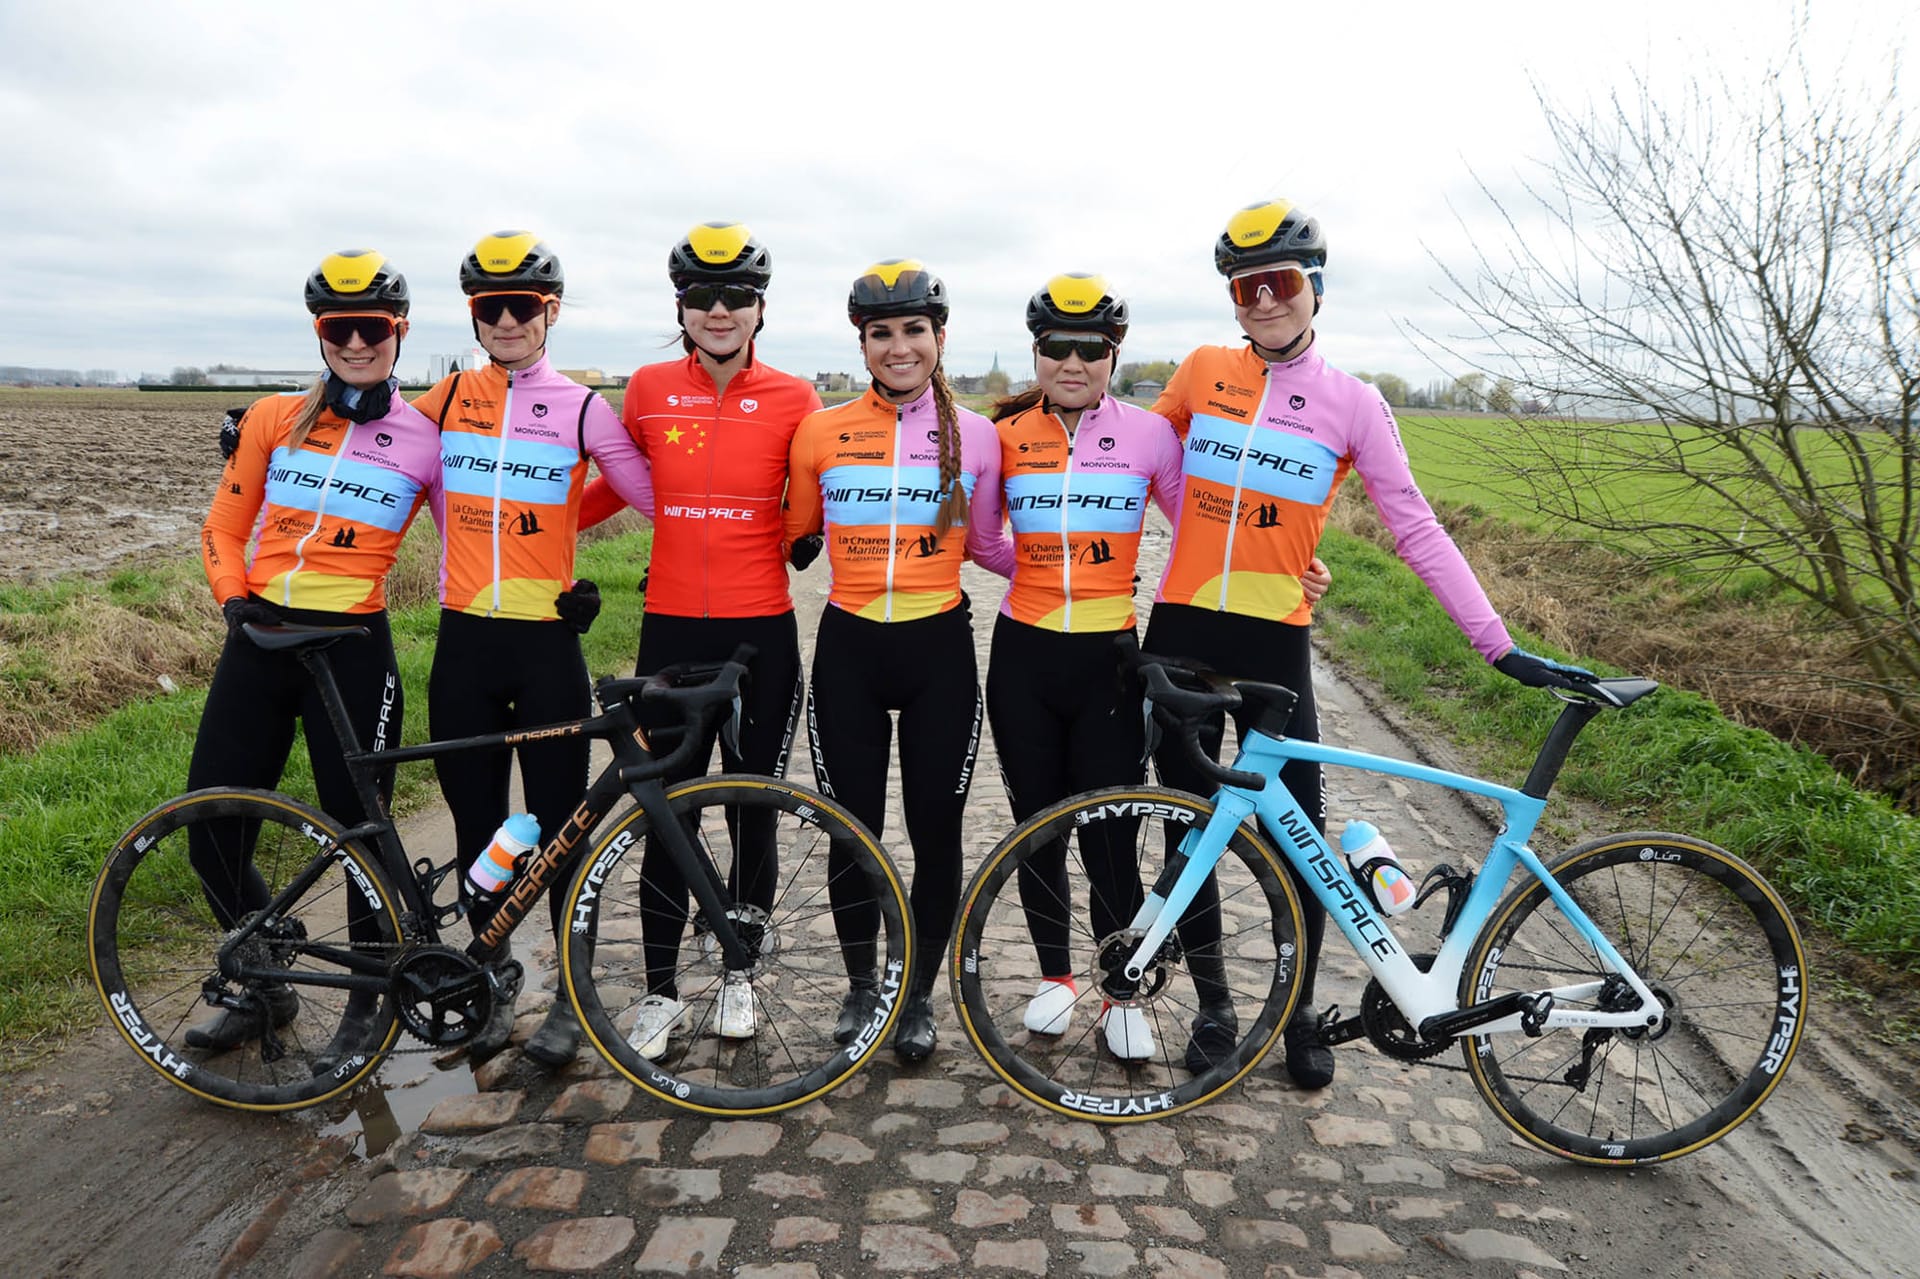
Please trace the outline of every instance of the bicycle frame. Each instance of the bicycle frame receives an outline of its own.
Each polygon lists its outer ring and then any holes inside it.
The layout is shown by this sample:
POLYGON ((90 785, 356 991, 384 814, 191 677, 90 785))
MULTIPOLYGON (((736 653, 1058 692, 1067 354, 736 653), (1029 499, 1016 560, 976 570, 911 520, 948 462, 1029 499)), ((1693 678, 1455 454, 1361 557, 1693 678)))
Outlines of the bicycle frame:
MULTIPOLYGON (((655 758, 632 705, 622 697, 602 713, 585 719, 373 751, 362 749, 322 646, 300 648, 297 655, 318 687, 367 820, 339 832, 338 843, 371 839, 407 909, 405 920, 425 943, 439 942, 441 911, 430 899, 430 889, 446 871, 433 871, 429 863, 411 866, 377 777, 387 766, 472 751, 509 748, 530 742, 582 736, 609 741, 615 757, 590 784, 560 832, 529 857, 494 915, 465 950, 483 963, 499 957, 506 942, 559 873, 565 860, 628 794, 649 815, 670 814, 663 777, 671 765, 655 758)), ((220 968, 230 977, 376 990, 387 988, 387 961, 331 947, 319 952, 362 977, 247 969, 243 974, 231 957, 245 940, 305 892, 324 870, 332 851, 324 848, 247 927, 235 931, 218 952, 220 968)), ((699 856, 677 821, 655 820, 653 825, 707 919, 728 967, 748 967, 752 957, 727 916, 725 887, 710 859, 699 856)), ((608 681, 613 686, 643 681, 608 681)))
MULTIPOLYGON (((1123 970, 1129 983, 1139 980, 1218 862, 1238 826, 1252 815, 1305 882, 1411 1025, 1431 1035, 1522 1031, 1525 1010, 1510 997, 1462 1010, 1457 995, 1467 955, 1518 867, 1541 882, 1562 914, 1608 968, 1619 975, 1639 998, 1639 1008, 1620 1012, 1563 1009, 1557 1004, 1595 997, 1601 981, 1547 989, 1555 1004, 1533 1028, 1641 1028, 1659 1021, 1662 1006, 1644 981, 1554 878, 1527 843, 1545 808, 1548 775, 1542 783, 1540 763, 1525 792, 1438 768, 1251 730, 1246 734, 1233 768, 1265 776, 1268 785, 1258 790, 1226 783, 1215 796, 1216 811, 1203 829, 1189 832, 1154 884, 1131 926, 1145 931, 1123 970), (1277 776, 1284 763, 1294 759, 1434 784, 1498 801, 1506 819, 1430 969, 1423 973, 1339 855, 1316 829, 1277 776)), ((1561 758, 1579 723, 1563 734, 1559 725, 1542 755, 1543 763, 1557 744, 1561 758)), ((1576 716, 1589 709, 1569 706, 1576 716)))

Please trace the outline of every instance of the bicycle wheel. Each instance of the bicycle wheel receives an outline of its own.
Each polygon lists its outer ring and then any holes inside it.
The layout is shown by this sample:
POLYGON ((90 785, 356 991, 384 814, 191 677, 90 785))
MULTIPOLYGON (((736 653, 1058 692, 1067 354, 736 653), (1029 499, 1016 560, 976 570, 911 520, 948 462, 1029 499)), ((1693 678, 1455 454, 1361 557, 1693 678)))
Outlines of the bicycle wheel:
POLYGON ((242 963, 298 974, 285 984, 223 978, 215 955, 231 930, 217 919, 196 864, 210 876, 226 876, 231 887, 217 896, 265 907, 336 838, 337 825, 313 809, 273 792, 215 787, 190 793, 151 810, 116 843, 98 877, 89 910, 88 940, 93 977, 110 1019, 135 1052, 167 1081, 209 1101, 251 1111, 278 1111, 307 1106, 348 1090, 375 1070, 397 1035, 395 1019, 385 996, 302 981, 340 978, 347 970, 336 956, 357 953, 385 962, 396 953, 401 939, 400 911, 386 876, 359 847, 341 844, 319 875, 278 917, 265 923, 235 956, 242 963), (255 1024, 271 1020, 277 1049, 257 1033, 224 1050, 191 1046, 188 1033, 221 1017, 210 996, 250 997, 261 1010, 272 995, 271 1017, 255 1012, 255 1024), (355 1025, 347 1027, 349 998, 355 999, 355 1025))
MULTIPOLYGON (((1673 834, 1632 833, 1604 837, 1574 848, 1549 864, 1552 874, 1668 1007, 1660 1025, 1628 1030, 1553 1030, 1536 1037, 1513 1034, 1469 1036, 1463 1044, 1467 1066, 1483 1097, 1506 1124, 1540 1148, 1579 1162, 1613 1165, 1660 1161, 1689 1153, 1725 1135, 1754 1113, 1782 1079, 1804 1031, 1806 1011, 1805 954, 1789 914, 1768 884, 1738 857, 1703 841, 1673 834)), ((1462 977, 1462 1007, 1516 990, 1542 990, 1609 977, 1596 955, 1551 902, 1543 882, 1531 881, 1502 902, 1479 935, 1462 977)), ((1559 1009, 1634 1007, 1634 996, 1616 979, 1585 1005, 1561 999, 1559 1009)))
POLYGON ((751 1029, 723 1038, 720 1006, 727 975, 720 948, 640 809, 618 819, 584 860, 565 892, 569 927, 562 940, 561 969, 586 1036, 619 1073, 658 1098, 695 1111, 736 1116, 772 1113, 803 1104, 836 1088, 863 1065, 896 1021, 910 952, 907 898, 897 871, 871 834, 833 801, 792 783, 765 777, 722 775, 678 784, 667 793, 672 813, 728 889, 729 917, 755 954, 750 980, 751 1029), (835 923, 859 913, 877 926, 871 943, 882 997, 865 1027, 845 1046, 832 1037, 850 974, 835 923), (678 1023, 657 1060, 643 1057, 633 1041, 643 999, 651 994, 679 1000, 678 1023))
POLYGON ((1294 979, 1303 916, 1278 854, 1248 826, 1234 833, 1214 872, 1217 906, 1198 899, 1146 972, 1137 995, 1123 1006, 1135 1014, 1126 1035, 1108 1036, 1101 983, 1138 940, 1126 927, 1173 841, 1204 826, 1214 812, 1211 802, 1160 787, 1134 787, 1087 793, 1041 812, 1017 828, 990 853, 963 895, 952 959, 954 1000, 963 1029, 994 1071, 1020 1094, 1059 1114, 1105 1122, 1132 1122, 1178 1113, 1215 1097, 1250 1071, 1280 1035, 1298 992, 1294 979), (1062 954, 1078 990, 1060 1033, 1029 1031, 1026 1011, 1043 977, 1058 977, 1062 954), (1202 1012, 1217 1029, 1205 1049, 1189 1063, 1189 1039, 1202 1012), (1114 1038, 1132 1055, 1116 1056, 1114 1038), (1148 1042, 1132 1031, 1144 1024, 1148 1042))

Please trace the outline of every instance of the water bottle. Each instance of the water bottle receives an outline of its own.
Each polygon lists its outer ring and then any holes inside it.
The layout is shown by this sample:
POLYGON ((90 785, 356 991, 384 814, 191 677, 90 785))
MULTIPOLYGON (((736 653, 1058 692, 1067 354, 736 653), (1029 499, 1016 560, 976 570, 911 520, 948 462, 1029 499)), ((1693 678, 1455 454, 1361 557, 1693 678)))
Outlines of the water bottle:
POLYGON ((1374 902, 1385 915, 1398 916, 1411 909, 1417 896, 1416 885, 1400 865, 1396 855, 1384 837, 1372 823, 1361 820, 1347 822, 1340 838, 1341 848, 1348 860, 1355 876, 1370 893, 1374 902))
POLYGON ((519 859, 537 846, 540 833, 538 821, 531 814, 519 813, 509 817, 496 832, 489 845, 474 862, 468 871, 468 880, 473 889, 483 894, 493 895, 502 891, 510 884, 516 872, 519 859))

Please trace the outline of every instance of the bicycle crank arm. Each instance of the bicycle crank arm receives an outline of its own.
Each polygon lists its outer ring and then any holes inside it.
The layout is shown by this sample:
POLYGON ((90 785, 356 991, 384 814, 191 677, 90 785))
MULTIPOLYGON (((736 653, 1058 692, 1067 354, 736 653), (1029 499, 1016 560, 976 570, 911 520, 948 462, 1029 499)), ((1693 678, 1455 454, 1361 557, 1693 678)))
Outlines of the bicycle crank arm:
POLYGON ((1419 1027, 1421 1036, 1430 1041, 1449 1039, 1495 1022, 1518 1017, 1518 1026, 1531 1036, 1540 1034, 1554 1005, 1553 995, 1543 992, 1515 991, 1496 999, 1467 1008, 1435 1015, 1425 1019, 1419 1027))

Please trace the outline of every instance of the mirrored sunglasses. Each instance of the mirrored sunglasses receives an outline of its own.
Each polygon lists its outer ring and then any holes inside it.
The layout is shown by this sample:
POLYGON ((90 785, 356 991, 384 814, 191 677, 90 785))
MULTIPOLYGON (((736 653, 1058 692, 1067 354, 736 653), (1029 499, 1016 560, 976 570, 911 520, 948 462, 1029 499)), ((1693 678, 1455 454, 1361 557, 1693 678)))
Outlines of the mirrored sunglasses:
POLYGON ((1112 354, 1115 348, 1109 340, 1100 336, 1070 336, 1049 334, 1040 338, 1036 343, 1036 350, 1044 358, 1054 361, 1063 361, 1076 355, 1085 363, 1095 363, 1112 354))
POLYGON ((1295 262, 1284 262, 1271 267, 1234 276, 1228 282, 1229 292, 1236 305, 1247 307, 1255 305, 1263 289, 1281 302, 1295 297, 1308 287, 1310 277, 1318 277, 1322 269, 1317 266, 1307 267, 1295 262))
POLYGON ((496 325, 501 321, 503 314, 511 314, 517 323, 525 324, 544 312, 550 296, 531 292, 504 292, 471 296, 469 300, 470 310, 474 318, 485 324, 496 325))
POLYGON ((395 335, 397 326, 395 317, 385 312, 335 313, 317 316, 314 321, 315 329, 324 342, 341 347, 349 346, 356 332, 367 346, 375 346, 395 335))
POLYGON ((695 284, 677 292, 676 297, 684 306, 701 311, 711 310, 717 304, 730 311, 744 309, 753 305, 763 297, 765 291, 754 286, 738 283, 721 284, 695 284))

